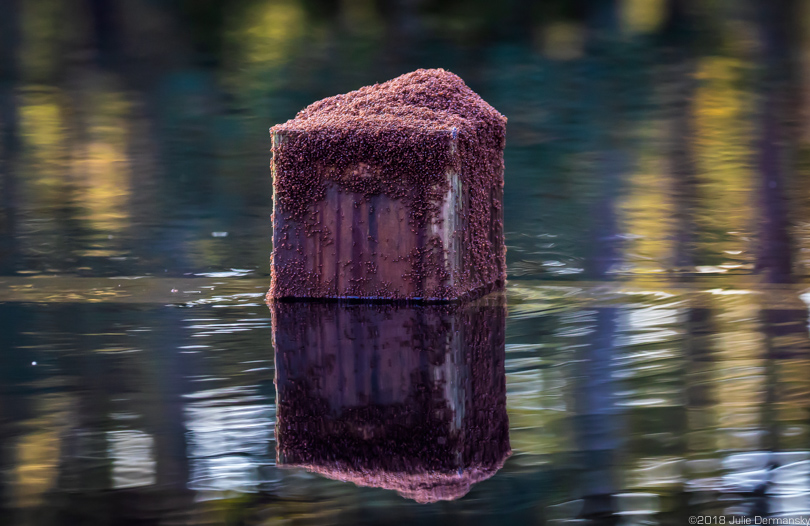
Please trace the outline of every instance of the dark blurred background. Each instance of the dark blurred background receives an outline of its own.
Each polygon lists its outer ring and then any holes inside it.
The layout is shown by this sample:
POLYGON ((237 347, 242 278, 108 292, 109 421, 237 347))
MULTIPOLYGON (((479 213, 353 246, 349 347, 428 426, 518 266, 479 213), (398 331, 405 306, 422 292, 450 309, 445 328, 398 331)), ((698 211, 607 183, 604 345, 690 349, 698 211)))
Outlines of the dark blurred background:
POLYGON ((506 193, 510 276, 564 279, 614 272, 640 274, 667 272, 745 274, 760 270, 778 281, 803 270, 809 232, 803 177, 807 165, 806 86, 808 5, 802 1, 587 0, 505 1, 373 0, 198 1, 142 0, 3 0, 0 57, 0 120, 3 137, 0 272, 87 275, 187 274, 236 268, 268 274, 270 178, 267 129, 319 98, 390 78, 419 67, 443 67, 458 74, 508 118, 506 193))

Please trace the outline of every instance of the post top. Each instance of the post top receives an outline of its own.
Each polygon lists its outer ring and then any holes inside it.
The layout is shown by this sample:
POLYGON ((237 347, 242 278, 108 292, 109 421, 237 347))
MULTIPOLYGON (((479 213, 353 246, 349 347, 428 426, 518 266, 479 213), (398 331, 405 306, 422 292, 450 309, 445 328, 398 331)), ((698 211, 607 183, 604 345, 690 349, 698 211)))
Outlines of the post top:
POLYGON ((443 69, 419 69, 383 83, 364 87, 348 93, 334 96, 315 102, 298 113, 295 118, 271 128, 271 133, 325 133, 331 135, 400 132, 410 135, 434 134, 438 132, 449 132, 454 140, 458 134, 476 133, 481 127, 494 127, 502 129, 507 119, 468 87, 460 77, 443 69))

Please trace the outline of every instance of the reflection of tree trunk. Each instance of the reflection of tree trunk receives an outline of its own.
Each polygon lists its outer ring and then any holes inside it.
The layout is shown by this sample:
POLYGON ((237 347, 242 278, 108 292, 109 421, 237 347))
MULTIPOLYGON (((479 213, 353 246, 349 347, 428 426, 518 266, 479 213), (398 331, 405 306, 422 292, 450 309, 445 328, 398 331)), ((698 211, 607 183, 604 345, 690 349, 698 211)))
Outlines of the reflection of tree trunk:
MULTIPOLYGON (((792 282, 793 254, 788 186, 792 183, 796 141, 801 129, 795 118, 798 113, 798 84, 800 76, 796 54, 799 32, 798 23, 799 2, 792 0, 774 0, 769 2, 755 2, 756 24, 759 28, 760 46, 759 60, 763 78, 760 87, 760 96, 757 119, 756 162, 759 179, 758 195, 760 215, 757 261, 756 267, 769 284, 792 282)), ((782 448, 783 426, 780 422, 780 408, 784 403, 785 390, 778 371, 783 368, 802 365, 810 354, 810 342, 807 337, 806 306, 797 300, 795 292, 789 289, 770 287, 764 291, 760 318, 765 339, 765 399, 761 409, 761 427, 765 434, 761 446, 764 451, 777 452, 782 448)), ((752 514, 759 515, 769 514, 768 488, 772 481, 769 475, 754 491, 751 497, 752 514)), ((766 469, 770 470, 778 466, 773 460, 766 469)))
POLYGON ((421 27, 418 9, 423 0, 391 0, 380 3, 381 10, 386 26, 384 45, 386 49, 385 58, 392 77, 402 74, 406 70, 415 69, 413 66, 419 62, 418 52, 420 47, 419 42, 421 27))
MULTIPOLYGON (((127 214, 131 219, 127 222, 126 229, 131 251, 136 254, 148 254, 153 250, 154 234, 150 229, 151 225, 163 221, 160 208, 161 181, 166 175, 160 162, 158 140, 155 130, 154 120, 145 107, 147 95, 135 92, 133 96, 138 103, 133 105, 133 110, 129 120, 128 138, 126 155, 128 159, 131 172, 131 181, 137 181, 137 185, 130 195, 127 214)), ((133 275, 139 274, 138 263, 128 261, 121 266, 127 265, 123 272, 133 275)), ((179 249, 182 245, 178 244, 174 249, 179 249)))
POLYGON ((661 82, 665 92, 662 97, 667 132, 662 140, 671 179, 670 189, 674 207, 673 251, 669 267, 675 270, 688 271, 693 269, 696 263, 697 225, 695 214, 699 201, 699 181, 693 145, 695 134, 693 118, 693 103, 697 89, 695 53, 692 48, 691 32, 695 22, 692 18, 689 7, 690 0, 668 0, 662 32, 663 45, 664 71, 661 82))
MULTIPOLYGON (((686 310, 685 321, 685 345, 684 349, 687 362, 687 372, 688 382, 685 389, 685 401, 688 411, 703 411, 716 403, 710 391, 712 383, 711 378, 712 374, 711 365, 715 360, 713 355, 712 336, 716 331, 712 325, 712 312, 709 308, 690 305, 686 310)), ((700 429, 708 427, 707 422, 699 422, 700 429)), ((696 420, 702 421, 706 413, 702 413, 696 420)), ((690 303, 695 301, 690 299, 690 303)))
MULTIPOLYGON (((89 339, 75 339, 76 353, 66 359, 67 370, 76 383, 71 387, 74 400, 69 428, 65 432, 61 445, 58 487, 67 492, 77 491, 90 493, 110 488, 112 464, 108 456, 107 437, 106 432, 110 427, 110 415, 107 368, 105 362, 109 355, 97 352, 89 339)), ((97 309, 83 305, 76 305, 69 309, 60 309, 55 325, 61 333, 79 335, 103 333, 107 329, 98 314, 97 309)))
POLYGON ((196 354, 178 354, 177 349, 189 343, 184 334, 178 334, 175 328, 182 325, 183 317, 174 312, 167 312, 167 319, 161 325, 161 330, 156 332, 152 344, 158 372, 154 377, 156 381, 156 397, 152 405, 153 412, 148 415, 155 440, 155 458, 157 462, 156 482, 161 487, 169 490, 172 495, 182 494, 187 485, 189 474, 184 407, 184 397, 193 391, 189 382, 193 373, 187 369, 196 361, 196 354))
POLYGON ((17 467, 16 448, 20 430, 20 423, 30 417, 30 397, 17 389, 20 385, 30 384, 32 371, 26 360, 29 355, 20 349, 25 343, 23 335, 31 328, 26 311, 20 304, 10 303, 0 303, 0 353, 0 517, 11 517, 11 510, 14 506, 13 498, 15 490, 12 484, 11 472, 17 467))
POLYGON ((760 179, 759 196, 761 213, 758 246, 757 269, 765 274, 768 282, 775 283, 788 282, 790 278, 792 265, 791 242, 789 230, 788 205, 785 190, 785 163, 779 119, 781 118, 778 109, 780 105, 778 90, 767 90, 760 111, 760 135, 757 146, 758 164, 760 179))
POLYGON ((606 279, 621 260, 620 236, 618 230, 618 220, 615 208, 624 169, 624 162, 621 152, 615 150, 604 152, 597 156, 596 183, 598 190, 598 196, 591 209, 591 220, 590 242, 588 246, 589 253, 586 258, 585 269, 588 276, 597 279, 606 279))
POLYGON ((575 432, 577 448, 581 455, 583 470, 580 486, 581 496, 584 501, 581 516, 609 525, 619 519, 614 514, 616 509, 613 495, 617 492, 618 486, 615 479, 616 451, 618 444, 618 416, 615 404, 615 386, 612 377, 613 369, 612 362, 615 351, 614 343, 618 312, 615 308, 602 307, 595 309, 595 322, 585 344, 581 347, 578 364, 575 401, 576 419, 575 432))
MULTIPOLYGON (((779 457, 773 454, 791 448, 783 440, 791 434, 786 432, 789 426, 784 423, 785 410, 806 412, 808 407, 806 391, 789 387, 790 378, 785 378, 785 372, 805 369, 810 355, 810 341, 807 334, 807 307, 795 297, 795 291, 783 289, 771 289, 764 292, 759 315, 764 342, 765 352, 763 357, 765 396, 759 410, 760 416, 759 427, 763 434, 760 450, 773 453, 765 468, 767 471, 762 481, 748 494, 749 516, 766 516, 773 511, 771 507, 772 488, 775 481, 771 471, 779 467, 779 457)), ((790 374, 794 379, 799 375, 790 374)))
POLYGON ((88 0, 91 16, 92 14, 92 25, 95 38, 95 45, 97 53, 97 59, 100 65, 105 66, 110 66, 116 63, 119 56, 119 48, 117 38, 119 31, 119 27, 117 13, 115 12, 116 2, 108 0, 88 0))
POLYGON ((0 17, 0 141, 0 193, 2 197, 0 204, 0 265, 0 273, 7 273, 14 270, 17 250, 16 244, 17 230, 16 220, 17 216, 16 206, 17 184, 15 170, 15 161, 19 147, 19 119, 15 97, 15 86, 18 76, 17 54, 19 50, 20 35, 19 24, 19 0, 7 0, 3 5, 3 13, 0 17))
MULTIPOLYGON (((695 58, 691 49, 690 30, 695 22, 689 19, 687 0, 670 0, 662 34, 665 46, 666 69, 662 81, 666 93, 663 98, 666 129, 663 148, 669 169, 671 198, 674 206, 672 240, 673 244, 669 267, 676 271, 692 272, 697 263, 698 225, 695 216, 700 200, 699 187, 700 183, 693 145, 695 134, 693 119, 693 103, 697 87, 695 58)), ((711 409, 716 402, 711 391, 713 358, 711 340, 713 333, 711 310, 698 305, 691 293, 685 291, 687 304, 683 316, 684 343, 683 348, 685 367, 683 378, 683 391, 686 428, 679 440, 681 455, 688 460, 696 446, 690 443, 690 437, 706 434, 712 428, 711 409)), ((679 518, 685 523, 688 516, 693 514, 694 509, 686 487, 675 497, 680 504, 675 507, 679 518)), ((676 280, 681 281, 685 276, 679 275, 676 280)))
POLYGON ((502 20, 498 28, 499 38, 506 39, 523 43, 531 43, 534 26, 534 20, 533 11, 537 5, 536 0, 508 0, 501 4, 504 12, 508 13, 502 20))
POLYGON ((698 187, 699 183, 692 145, 694 134, 692 119, 692 104, 696 88, 696 82, 693 76, 695 66, 690 60, 683 64, 671 65, 673 76, 665 81, 673 91, 668 126, 670 133, 666 140, 666 147, 671 177, 671 186, 675 209, 673 241, 674 245, 672 264, 676 270, 691 270, 695 265, 695 257, 697 226, 694 216, 698 201, 698 187))
POLYGON ((760 316, 763 334, 765 338, 767 387, 766 401, 763 405, 763 426, 769 435, 764 448, 774 451, 778 449, 780 432, 778 428, 779 420, 776 404, 780 402, 780 392, 784 384, 780 383, 778 370, 788 368, 793 364, 802 369, 810 357, 810 341, 807 330, 807 306, 798 299, 793 290, 774 290, 764 295, 760 316))
MULTIPOLYGON (((684 401, 686 416, 686 428, 681 432, 680 443, 684 457, 688 462, 695 456, 700 457, 700 450, 711 446, 699 446, 713 431, 714 426, 712 410, 717 401, 712 391, 715 358, 712 340, 716 332, 713 322, 713 314, 710 308, 697 305, 697 300, 693 297, 689 297, 684 317, 684 340, 683 351, 685 360, 684 383, 684 401)), ((680 495, 681 504, 678 508, 679 515, 685 522, 689 515, 694 515, 694 509, 686 487, 680 495)))
POLYGON ((590 105, 587 117, 597 131, 590 146, 594 150, 595 172, 593 176, 596 200, 591 207, 591 220, 590 237, 584 263, 586 275, 595 279, 606 279, 621 259, 621 251, 616 204, 626 168, 626 160, 621 150, 617 146, 622 133, 621 110, 615 97, 618 88, 616 80, 611 74, 611 63, 619 31, 618 2, 614 0, 594 0, 588 4, 587 17, 587 47, 589 56, 586 60, 585 89, 584 94, 590 105))
MULTIPOLYGON (((776 0, 769 2, 756 2, 756 12, 761 44, 759 59, 761 63, 763 79, 760 89, 756 146, 756 162, 759 178, 758 196, 760 211, 760 221, 756 270, 763 274, 768 284, 792 282, 793 249, 791 236, 790 205, 788 198, 796 139, 800 131, 794 120, 797 104, 798 62, 794 56, 798 34, 796 25, 798 5, 794 0, 776 0)), ((765 433, 761 448, 766 451, 776 452, 781 449, 783 432, 779 416, 782 394, 778 370, 792 362, 804 363, 810 349, 806 328, 806 307, 795 299, 795 292, 771 289, 766 290, 760 316, 765 343, 766 391, 762 411, 761 427, 765 433), (786 299, 795 305, 782 306, 786 299)), ((756 488, 751 498, 752 514, 765 515, 770 511, 767 494, 769 479, 756 488)), ((777 466, 771 462, 769 470, 777 466)))
MULTIPOLYGON (((600 132, 593 137, 596 166, 594 173, 596 196, 591 208, 590 241, 584 264, 587 275, 595 279, 606 279, 622 258, 616 204, 626 168, 623 153, 617 146, 621 136, 621 112, 614 97, 616 80, 610 74, 609 64, 619 29, 617 0, 594 0, 588 4, 587 28, 588 34, 588 63, 586 95, 593 105, 588 118, 600 132)), ((594 320, 584 343, 580 348, 575 386, 576 440, 583 464, 580 486, 581 497, 584 501, 580 516, 605 524, 615 524, 618 519, 614 495, 619 489, 615 476, 618 441, 618 413, 615 403, 615 385, 612 376, 618 311, 610 307, 594 308, 594 320)))
POLYGON ((14 86, 18 79, 18 57, 20 38, 19 0, 7 0, 3 3, 2 16, 0 20, 0 126, 2 126, 2 158, 8 158, 11 153, 16 151, 19 145, 17 108, 14 98, 14 86))
MULTIPOLYGON (((584 269, 587 276, 593 279, 608 279, 622 260, 622 240, 619 234, 619 224, 616 209, 616 202, 620 194, 620 188, 624 178, 626 167, 626 161, 622 152, 609 144, 616 140, 610 137, 599 137, 596 142, 597 153, 595 155, 596 168, 593 174, 596 198, 591 206, 589 240, 585 254, 584 269)), ((598 119, 612 112, 606 103, 601 106, 594 108, 598 119)))
POLYGON ((672 44, 679 46, 684 44, 682 39, 689 36, 694 27, 694 22, 691 11, 691 2, 695 0, 668 0, 666 5, 663 25, 661 29, 661 34, 672 44))
POLYGON ((586 24, 588 33, 587 42, 587 50, 589 54, 598 53, 604 45, 606 40, 612 40, 619 36, 620 28, 620 0, 585 0, 587 3, 586 14, 586 24))
MULTIPOLYGON (((683 431, 681 440, 685 459, 689 461, 703 457, 707 451, 711 452, 718 447, 716 441, 716 417, 714 410, 719 401, 716 392, 716 350, 713 341, 717 332, 714 322, 715 314, 709 307, 698 305, 699 299, 694 297, 688 298, 683 320, 684 326, 684 341, 683 350, 685 361, 684 403, 686 412, 686 427, 683 431)), ((684 517, 694 510, 687 488, 684 488, 683 500, 685 505, 681 511, 684 517)))
MULTIPOLYGON (((188 472, 183 395, 190 392, 187 357, 196 355, 178 353, 177 348, 188 342, 177 330, 182 320, 168 309, 145 343, 147 349, 124 358, 120 355, 98 352, 87 338, 75 340, 75 351, 60 359, 62 376, 74 382, 70 394, 73 400, 70 424, 62 437, 57 488, 50 494, 51 505, 59 516, 86 517, 94 524, 103 522, 111 517, 127 516, 138 522, 171 513, 180 524, 192 505, 193 493, 187 488, 188 472), (127 448, 114 450, 110 432, 122 430, 122 420, 112 418, 116 414, 137 413, 139 418, 125 421, 123 429, 133 428, 146 433, 152 440, 149 455, 155 461, 154 485, 116 488, 116 462, 133 452, 127 448)), ((101 334, 109 331, 116 318, 109 318, 98 308, 69 306, 55 311, 53 323, 57 334, 101 334)), ((142 314, 153 315, 154 311, 130 314, 128 320, 134 324, 146 322, 142 314)))
POLYGON ((761 313, 765 338, 766 353, 765 360, 765 378, 766 394, 762 409, 762 427, 765 432, 762 449, 773 452, 780 450, 780 437, 781 433, 778 418, 778 410, 776 406, 778 401, 777 386, 777 362, 781 353, 777 343, 780 334, 786 327, 780 327, 781 323, 777 325, 774 321, 784 322, 785 311, 774 311, 770 309, 763 309, 761 313))
POLYGON ((796 7, 794 0, 777 0, 770 2, 757 2, 757 20, 760 30, 762 50, 760 56, 764 69, 765 80, 762 86, 762 94, 758 111, 759 127, 756 147, 759 178, 759 197, 761 213, 758 245, 757 269, 765 274, 767 281, 773 283, 787 282, 791 279, 792 259, 792 248, 789 227, 789 214, 786 187, 791 153, 784 147, 789 133, 786 124, 791 108, 795 61, 791 55, 795 30, 791 27, 796 7))

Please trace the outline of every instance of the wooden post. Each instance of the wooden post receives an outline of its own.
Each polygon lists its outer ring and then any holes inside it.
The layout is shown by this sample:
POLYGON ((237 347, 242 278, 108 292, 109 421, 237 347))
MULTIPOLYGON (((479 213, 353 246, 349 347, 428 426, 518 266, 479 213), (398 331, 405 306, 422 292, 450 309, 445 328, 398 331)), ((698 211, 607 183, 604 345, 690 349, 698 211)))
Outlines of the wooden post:
MULTIPOLYGON (((462 240, 466 219, 464 190, 458 173, 450 168, 445 174, 447 190, 437 205, 438 213, 429 219, 424 226, 415 228, 409 220, 410 211, 405 201, 380 194, 369 196, 345 190, 335 181, 326 185, 325 197, 312 208, 311 223, 318 225, 319 233, 329 232, 326 242, 323 235, 314 235, 306 220, 296 221, 277 209, 274 198, 274 237, 273 268, 281 275, 284 268, 294 267, 300 280, 302 270, 318 292, 313 297, 353 299, 398 299, 435 300, 448 299, 439 297, 423 297, 424 292, 457 285, 458 273, 462 260, 462 240), (425 273, 420 279, 413 279, 414 266, 425 265, 430 257, 439 261, 442 272, 425 273), (428 244, 439 239, 442 248, 428 244), (418 253, 420 257, 416 260, 411 256, 418 253)), ((373 177, 372 168, 364 163, 347 168, 349 172, 360 177, 373 177)), ((274 151, 280 151, 284 140, 283 132, 272 133, 274 151)), ((453 141, 450 146, 451 152, 457 148, 453 141)), ((287 297, 305 297, 291 294, 287 297)))
POLYGON ((476 95, 456 76, 442 70, 421 70, 391 81, 321 101, 302 111, 295 119, 271 129, 274 175, 272 281, 269 299, 314 298, 440 302, 477 297, 505 284, 505 254, 503 228, 503 167, 502 154, 505 119, 476 95), (430 97, 420 106, 407 102, 421 88, 430 97), (462 108, 455 113, 427 108, 431 103, 439 107, 454 103, 462 108))

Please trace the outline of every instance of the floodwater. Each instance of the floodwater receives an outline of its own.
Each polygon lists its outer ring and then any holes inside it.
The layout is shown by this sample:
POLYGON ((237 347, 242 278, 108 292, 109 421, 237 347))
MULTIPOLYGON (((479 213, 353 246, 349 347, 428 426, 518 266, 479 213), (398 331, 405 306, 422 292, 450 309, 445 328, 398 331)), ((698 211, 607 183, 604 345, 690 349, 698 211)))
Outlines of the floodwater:
POLYGON ((810 216, 809 39, 810 7, 804 2, 644 0, 562 2, 390 2, 266 1, 210 2, 13 0, 5 3, 0 33, 0 525, 352 524, 687 524, 689 516, 810 517, 810 216), (508 117, 505 200, 509 282, 506 291, 460 307, 352 306, 297 304, 268 307, 271 187, 268 128, 315 100, 419 68, 447 67, 508 117))

